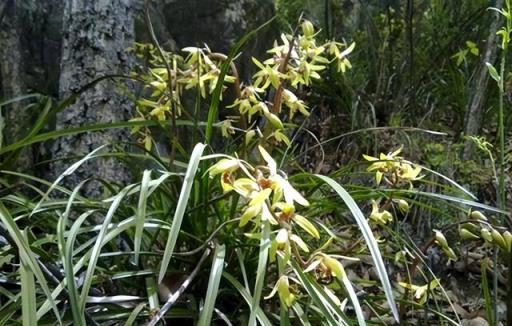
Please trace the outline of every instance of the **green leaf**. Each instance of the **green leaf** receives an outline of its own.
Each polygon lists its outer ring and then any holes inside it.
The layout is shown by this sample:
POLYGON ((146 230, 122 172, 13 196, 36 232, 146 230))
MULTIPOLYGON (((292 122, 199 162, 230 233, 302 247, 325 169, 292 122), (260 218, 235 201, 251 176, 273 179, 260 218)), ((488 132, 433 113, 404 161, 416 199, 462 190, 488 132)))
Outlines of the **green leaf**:
POLYGON ((111 204, 102 224, 101 228, 96 241, 92 250, 90 259, 88 263, 88 267, 84 278, 84 282, 82 288, 80 303, 81 314, 85 314, 85 308, 90 287, 91 287, 94 275, 95 268, 98 261, 101 249, 104 244, 103 241, 108 231, 108 226, 122 201, 125 197, 128 192, 135 186, 133 185, 129 185, 116 195, 112 203, 111 204))
POLYGON ((135 253, 134 260, 135 265, 139 265, 139 256, 143 233, 143 228, 145 220, 146 214, 146 209, 148 194, 149 183, 151 180, 151 171, 146 169, 143 173, 142 181, 141 182, 139 199, 136 214, 136 222, 134 240, 134 249, 135 253))
POLYGON ((218 245, 217 243, 216 247, 208 284, 207 293, 205 298, 205 302, 202 312, 201 310, 198 326, 206 326, 211 325, 211 320, 212 316, 215 306, 215 302, 218 292, 224 264, 225 253, 226 251, 225 245, 218 245))
POLYGON ((485 63, 488 69, 490 75, 495 81, 499 83, 501 78, 498 73, 496 69, 491 63, 487 62, 485 63))
POLYGON ((345 203, 353 215, 361 231, 369 249, 383 287, 386 297, 393 315, 396 321, 399 322, 399 316, 393 295, 393 291, 377 242, 373 234, 365 217, 351 196, 339 183, 328 177, 320 175, 315 175, 330 186, 340 197, 345 203))
POLYGON ((205 147, 207 147, 204 144, 198 143, 193 150, 185 176, 176 208, 170 232, 167 241, 161 265, 158 280, 160 284, 166 273, 179 233, 191 190, 201 157, 205 147))
POLYGON ((346 290, 349 295, 350 301, 351 301, 355 311, 359 325, 366 325, 362 309, 361 308, 360 303, 358 299, 354 289, 351 283, 346 274, 345 273, 342 277, 342 282, 346 290))
POLYGON ((84 163, 88 160, 94 158, 96 153, 102 149, 107 145, 102 145, 89 153, 84 157, 67 168, 64 172, 59 175, 46 192, 41 198, 30 214, 30 216, 38 212, 39 209, 43 202, 48 199, 49 195, 58 185, 65 177, 72 174, 84 163))
POLYGON ((27 99, 34 98, 39 98, 43 95, 35 93, 33 94, 27 94, 14 97, 4 101, 0 102, 0 107, 8 105, 12 103, 23 101, 27 99))
POLYGON ((125 326, 133 326, 137 318, 137 317, 145 306, 145 303, 141 303, 134 308, 129 317, 126 321, 124 325, 125 326))
POLYGON ((67 243, 65 239, 65 229, 68 222, 70 211, 76 197, 83 186, 88 180, 84 180, 78 185, 74 189, 68 200, 65 211, 59 220, 57 228, 57 234, 58 244, 64 271, 64 273, 68 290, 69 302, 72 312, 74 325, 86 325, 84 315, 80 313, 79 296, 76 288, 73 269, 73 248, 77 230, 90 214, 84 213, 73 223, 74 231, 76 232, 70 232, 67 243))
MULTIPOLYGON (((36 305, 36 286, 34 280, 34 274, 26 262, 22 260, 20 266, 20 276, 22 299, 22 314, 23 326, 37 326, 36 305)), ((24 231, 23 234, 24 240, 28 242, 26 231, 24 231)), ((22 254, 20 251, 20 257, 22 254)))
POLYGON ((248 325, 251 326, 256 326, 256 312, 259 305, 260 299, 262 292, 265 277, 269 251, 270 245, 270 223, 267 219, 266 221, 262 221, 261 225, 262 231, 261 229, 262 236, 260 242, 259 255, 258 264, 256 272, 256 279, 254 287, 254 294, 252 298, 251 305, 251 312, 248 325))
MULTIPOLYGON (((162 126, 170 125, 171 122, 165 122, 153 120, 145 120, 141 121, 127 121, 91 124, 79 127, 61 129, 36 135, 30 137, 26 137, 21 140, 0 149, 0 155, 16 150, 31 144, 42 142, 60 137, 74 135, 82 133, 107 130, 110 129, 131 128, 139 126, 162 126)), ((176 121, 177 126, 193 126, 195 122, 184 120, 176 121)), ((204 121, 197 124, 200 125, 205 125, 204 121)), ((218 123, 211 126, 214 127, 218 127, 218 123)))
POLYGON ((27 267, 31 270, 48 299, 49 303, 53 310, 59 324, 62 324, 61 318, 55 302, 52 297, 52 295, 45 277, 38 264, 37 260, 28 243, 17 226, 14 220, 9 212, 2 202, 0 202, 0 220, 4 225, 17 247, 20 253, 20 258, 27 267))
POLYGON ((316 281, 309 275, 303 272, 301 267, 294 260, 290 260, 291 266, 298 279, 303 287, 308 293, 310 298, 315 305, 321 312, 323 316, 330 326, 345 325, 349 325, 350 323, 347 316, 340 309, 324 292, 316 283, 316 281))
POLYGON ((487 319, 490 325, 494 325, 494 321, 493 306, 493 302, 491 298, 491 289, 488 282, 487 271, 488 265, 488 261, 484 259, 483 260, 481 266, 482 286, 481 284, 483 294, 486 314, 487 319))
MULTIPOLYGON (((241 283, 237 280, 230 274, 226 272, 223 272, 223 276, 228 282, 232 284, 235 288, 242 296, 247 303, 247 304, 251 305, 253 301, 251 296, 241 283)), ((262 326, 272 326, 272 324, 259 305, 258 304, 255 308, 256 317, 262 326)))

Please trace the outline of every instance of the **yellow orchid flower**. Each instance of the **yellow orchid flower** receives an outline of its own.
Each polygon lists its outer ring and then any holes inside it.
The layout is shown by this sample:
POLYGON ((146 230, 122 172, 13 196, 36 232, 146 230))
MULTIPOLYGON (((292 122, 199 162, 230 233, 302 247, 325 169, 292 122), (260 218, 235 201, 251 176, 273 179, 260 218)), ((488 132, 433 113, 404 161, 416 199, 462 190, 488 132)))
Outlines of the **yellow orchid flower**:
POLYGON ((393 216, 392 215, 389 211, 380 209, 379 206, 375 200, 372 200, 372 211, 370 215, 370 219, 375 222, 381 224, 387 224, 387 223, 392 221, 393 220, 393 216))
POLYGON ((289 279, 287 276, 283 275, 278 279, 272 291, 268 296, 264 297, 265 301, 271 298, 277 293, 278 293, 280 299, 287 307, 291 307, 293 303, 295 300, 295 296, 290 290, 291 288, 289 283, 289 279))
POLYGON ((423 177, 418 177, 422 169, 419 166, 413 167, 413 165, 408 163, 402 163, 399 170, 398 175, 399 178, 404 180, 407 181, 413 181, 421 179, 423 177))
POLYGON ((433 290, 439 286, 440 284, 440 280, 436 278, 433 280, 428 284, 427 284, 420 286, 403 282, 399 282, 399 285, 414 292, 414 296, 417 301, 421 304, 424 304, 426 301, 426 296, 428 289, 433 290))
POLYGON ((286 75, 285 75, 278 71, 278 67, 272 67, 268 65, 265 65, 253 57, 252 59, 254 64, 260 68, 260 70, 254 74, 255 81, 254 84, 255 86, 263 89, 267 89, 269 85, 272 85, 275 89, 279 88, 282 79, 286 79, 286 75))
POLYGON ((303 272, 307 273, 311 271, 316 271, 318 277, 322 279, 329 279, 332 277, 337 277, 341 282, 343 278, 346 277, 346 273, 342 264, 338 260, 334 258, 329 255, 323 253, 319 253, 315 257, 310 264, 303 272))
POLYGON ((295 202, 303 206, 309 206, 309 202, 296 190, 291 186, 287 180, 277 173, 277 164, 270 155, 263 147, 259 146, 259 150, 263 158, 266 162, 269 169, 270 175, 268 179, 272 182, 272 188, 276 191, 282 191, 286 203, 291 204, 295 202))

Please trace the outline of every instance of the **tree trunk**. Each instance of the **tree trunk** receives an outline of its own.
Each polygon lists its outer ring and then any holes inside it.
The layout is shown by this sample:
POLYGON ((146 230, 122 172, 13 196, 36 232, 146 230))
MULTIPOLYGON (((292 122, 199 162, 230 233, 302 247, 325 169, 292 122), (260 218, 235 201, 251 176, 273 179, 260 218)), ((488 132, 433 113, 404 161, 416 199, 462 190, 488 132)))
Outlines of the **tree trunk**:
MULTIPOLYGON (((126 55, 126 50, 135 41, 150 42, 142 13, 142 0, 0 0, 0 84, 2 97, 8 98, 31 92, 38 92, 62 100, 96 78, 109 74, 127 73, 133 61, 126 55)), ((227 52, 234 42, 251 29, 261 24, 274 15, 272 0, 246 0, 236 1, 210 0, 192 0, 188 1, 157 1, 151 3, 151 15, 159 41, 166 50, 178 50, 186 46, 208 44, 214 51, 227 52)), ((102 81, 93 88, 83 93, 76 102, 59 113, 52 128, 59 129, 82 126, 88 124, 125 120, 131 117, 131 100, 116 87, 113 81, 102 81)), ((115 130, 90 133, 56 139, 54 143, 36 147, 46 159, 55 161, 37 172, 43 177, 53 181, 72 163, 103 144, 131 140, 128 131, 115 130)), ((65 178, 65 185, 72 186, 89 177, 100 178, 123 183, 130 179, 128 171, 117 161, 111 158, 97 158, 84 165, 78 172, 65 178)), ((243 66, 245 62, 250 62, 251 55, 259 57, 277 36, 270 28, 261 33, 245 47, 242 58, 237 59, 243 79, 252 75, 252 65, 243 66)), ((3 132, 9 143, 24 133, 18 129, 19 121, 25 121, 29 127, 37 112, 27 117, 18 107, 2 108, 7 126, 3 132)), ((101 191, 98 185, 90 184, 85 191, 86 195, 99 196, 101 191)), ((17 167, 31 167, 32 157, 27 162, 17 167)), ((28 149, 26 153, 34 151, 36 164, 39 152, 28 149)))
MULTIPOLYGON (((489 34, 486 45, 485 53, 483 57, 478 71, 471 87, 470 98, 468 105, 468 109, 466 113, 464 135, 472 136, 477 135, 481 126, 484 109, 485 100, 489 78, 488 67, 487 69, 486 63, 490 63, 495 64, 497 53, 496 33, 502 20, 500 14, 493 11, 495 17, 490 27, 489 34)), ((466 141, 462 155, 462 160, 469 160, 473 153, 474 146, 473 141, 466 141)), ((494 7, 499 8, 503 8, 503 0, 497 0, 494 7)))
MULTIPOLYGON (((14 98, 27 92, 26 91, 22 70, 23 62, 22 49, 20 41, 21 35, 20 26, 18 16, 18 3, 14 0, 8 0, 0 8, 0 67, 1 95, 6 99, 14 98)), ((9 144, 22 137, 27 131, 30 126, 30 113, 25 109, 23 102, 15 102, 3 108, 2 109, 0 122, 2 136, 0 142, 0 147, 9 144)), ((20 155, 16 167, 19 170, 24 170, 32 166, 33 158, 30 148, 25 148, 20 155)))
MULTIPOLYGON (((130 0, 66 0, 63 19, 64 33, 59 92, 60 98, 64 98, 77 91, 84 85, 101 76, 112 74, 126 73, 130 69, 131 60, 125 51, 133 44, 134 39, 133 8, 130 0)), ((56 129, 74 127, 103 122, 110 122, 126 120, 130 117, 130 103, 126 96, 122 95, 112 82, 103 81, 83 93, 74 104, 68 107, 57 116, 56 129)), ((53 179, 63 172, 69 165, 77 160, 77 155, 84 156, 103 144, 118 143, 129 139, 128 131, 108 130, 99 132, 81 134, 71 137, 60 138, 52 145, 51 156, 57 161, 50 166, 53 179)), ((128 169, 113 157, 104 157, 88 161, 73 175, 66 177, 65 185, 72 186, 87 178, 103 179, 123 184, 130 180, 128 169)), ((101 196, 99 183, 88 183, 84 193, 90 196, 101 196)))

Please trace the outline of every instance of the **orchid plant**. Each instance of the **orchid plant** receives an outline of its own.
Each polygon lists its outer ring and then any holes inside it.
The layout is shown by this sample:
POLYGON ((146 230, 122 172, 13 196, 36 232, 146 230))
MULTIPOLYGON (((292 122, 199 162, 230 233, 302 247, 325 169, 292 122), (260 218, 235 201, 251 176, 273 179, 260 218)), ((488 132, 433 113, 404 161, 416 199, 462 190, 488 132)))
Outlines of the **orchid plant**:
MULTIPOLYGON (((271 56, 263 61, 253 57, 252 61, 258 69, 249 83, 241 83, 235 64, 231 64, 230 74, 223 78, 223 91, 234 86, 236 97, 232 103, 226 107, 237 110, 230 117, 219 124, 225 137, 231 137, 234 133, 233 122, 238 122, 246 134, 246 142, 250 141, 256 134, 260 135, 262 144, 269 141, 290 145, 282 120, 284 116, 283 107, 287 108, 287 119, 291 122, 298 113, 305 117, 309 115, 307 104, 297 95, 297 91, 304 87, 309 87, 316 80, 322 79, 320 73, 332 64, 338 72, 343 73, 352 66, 347 57, 355 49, 355 42, 349 45, 333 41, 320 44, 316 38, 318 34, 310 21, 304 20, 301 24, 299 33, 281 35, 280 42, 276 41, 273 47, 266 52, 271 56), (254 116, 264 117, 268 122, 266 132, 260 133, 256 125, 246 125, 254 121, 254 116), (273 93, 273 101, 265 100, 265 93, 273 93)), ((154 120, 165 121, 174 116, 179 118, 184 111, 182 98, 187 90, 197 90, 203 99, 213 93, 219 81, 220 66, 227 57, 223 54, 214 52, 207 46, 202 48, 188 47, 182 49, 186 56, 165 52, 165 58, 168 62, 168 67, 152 45, 136 44, 135 51, 141 59, 148 56, 149 69, 134 72, 135 76, 145 81, 149 96, 137 100, 136 116, 131 121, 154 120)), ((140 142, 144 144, 147 150, 151 150, 153 142, 149 128, 136 127, 132 132, 140 135, 140 142)))

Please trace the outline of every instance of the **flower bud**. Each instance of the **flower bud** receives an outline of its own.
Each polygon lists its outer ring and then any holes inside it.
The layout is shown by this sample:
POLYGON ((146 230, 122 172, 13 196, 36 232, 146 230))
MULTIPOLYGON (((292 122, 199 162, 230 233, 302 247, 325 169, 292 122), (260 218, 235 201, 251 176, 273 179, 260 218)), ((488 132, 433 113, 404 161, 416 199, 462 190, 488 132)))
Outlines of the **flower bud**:
POLYGON ((473 219, 479 220, 482 221, 487 221, 487 219, 485 215, 479 211, 473 211, 470 213, 470 217, 473 219))
POLYGON ((239 162, 238 159, 228 159, 224 158, 219 161, 215 164, 209 168, 208 172, 212 177, 216 175, 227 171, 228 172, 232 172, 236 170, 239 166, 239 162))
POLYGON ((322 260, 322 263, 330 270, 331 274, 341 280, 346 276, 344 268, 342 264, 337 260, 325 254, 322 260))
POLYGON ((278 116, 272 113, 268 112, 269 113, 265 113, 265 116, 273 127, 277 129, 282 129, 284 128, 282 123, 278 116))
POLYGON ((304 20, 301 25, 302 30, 304 35, 307 37, 312 37, 314 34, 315 33, 313 25, 309 20, 304 20))
POLYGON ((455 253, 452 248, 448 247, 444 247, 443 249, 444 253, 448 256, 449 259, 453 260, 457 260, 457 257, 455 253))
POLYGON ((502 235, 496 230, 494 228, 491 232, 493 238, 496 244, 502 249, 506 251, 508 250, 508 247, 506 242, 502 235))
POLYGON ((481 231, 481 235, 483 239, 487 242, 491 243, 493 242, 493 238, 491 232, 486 228, 482 228, 481 231))
POLYGON ((284 228, 281 228, 276 236, 277 248, 279 250, 283 250, 289 242, 289 237, 288 230, 284 228))
POLYGON ((505 239, 507 245, 507 249, 509 252, 512 251, 512 235, 509 231, 505 231, 503 234, 503 238, 505 239))
POLYGON ((255 130, 252 130, 248 131, 245 135, 245 144, 248 145, 254 136, 255 136, 256 132, 255 130))
POLYGON ((407 214, 408 213, 410 208, 408 202, 402 199, 398 200, 398 205, 399 209, 403 214, 407 214))
POLYGON ((478 240, 479 238, 479 237, 465 228, 461 228, 459 231, 459 236, 460 236, 462 240, 478 240))
POLYGON ((473 223, 469 222, 468 222, 461 225, 461 228, 465 229, 473 233, 479 233, 480 229, 478 226, 473 223))
POLYGON ((443 248, 447 248, 448 246, 447 240, 446 239, 443 234, 439 231, 435 230, 435 240, 438 245, 443 248))
POLYGON ((281 276, 281 277, 278 281, 278 293, 279 297, 283 303, 284 302, 289 308, 292 305, 295 299, 295 295, 294 294, 290 292, 290 287, 288 279, 289 278, 285 276, 281 276))

